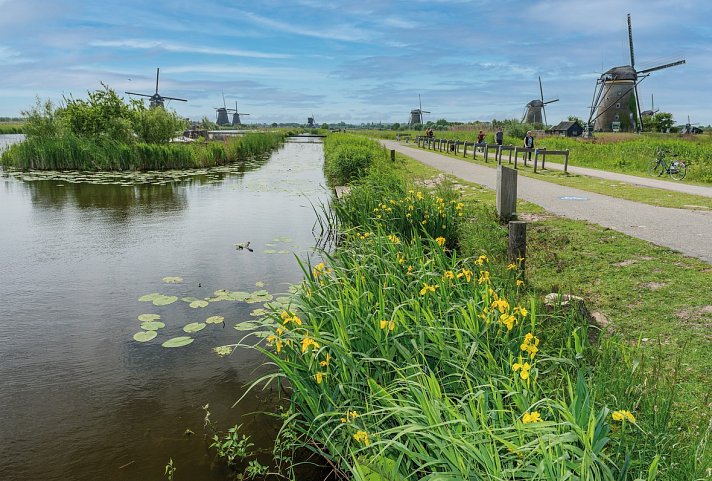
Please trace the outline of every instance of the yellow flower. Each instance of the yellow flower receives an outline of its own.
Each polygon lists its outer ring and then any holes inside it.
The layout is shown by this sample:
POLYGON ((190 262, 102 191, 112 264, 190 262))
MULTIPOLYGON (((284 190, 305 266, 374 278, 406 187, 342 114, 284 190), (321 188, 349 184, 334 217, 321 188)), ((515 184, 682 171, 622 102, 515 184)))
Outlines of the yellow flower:
POLYGON ((519 287, 524 285, 524 281, 520 279, 517 279, 516 282, 516 286, 519 287))
POLYGON ((369 237, 370 233, 368 232, 366 232, 362 234, 359 234, 359 238, 362 240, 363 240, 369 237))
POLYGON ((274 344, 276 349, 277 354, 278 352, 279 354, 281 350, 283 345, 283 341, 273 335, 269 335, 266 340, 270 345, 274 344))
POLYGON ((316 265, 315 265, 313 269, 313 273, 314 277, 317 277, 322 274, 329 274, 331 271, 331 269, 327 268, 323 261, 321 262, 316 265))
POLYGON ((444 237, 440 236, 435 239, 436 243, 441 247, 445 245, 446 241, 446 240, 444 237))
POLYGON ((531 333, 527 333, 525 337, 524 341, 520 346, 521 350, 529 353, 532 360, 538 352, 539 339, 531 333))
POLYGON ((518 314, 523 318, 525 318, 527 316, 528 312, 526 308, 518 306, 516 306, 513 311, 515 313, 513 314, 518 314))
POLYGON ((507 270, 516 270, 517 268, 516 264, 512 263, 511 263, 507 265, 507 270))
POLYGON ((300 326, 302 325, 302 321, 297 315, 293 315, 291 318, 291 321, 295 324, 300 326))
POLYGON ((627 420, 632 423, 636 423, 636 419, 633 414, 629 411, 625 410, 619 410, 612 413, 612 418, 613 420, 622 422, 627 420))
POLYGON ((510 314, 501 314, 498 320, 501 324, 505 325, 508 331, 512 330, 516 320, 514 316, 510 314))
POLYGON ((443 273, 443 278, 451 280, 455 278, 455 275, 453 271, 448 270, 443 273))
POLYGON ((419 200, 422 200, 424 197, 422 192, 420 191, 419 190, 416 194, 416 198, 419 200))
POLYGON ((500 311, 499 312, 503 314, 507 312, 508 311, 510 306, 507 300, 502 298, 503 299, 497 299, 491 303, 491 306, 496 309, 500 311))
POLYGON ((480 255, 476 261, 475 262, 478 266, 482 266, 484 263, 488 261, 488 259, 486 255, 480 255))
POLYGON ((357 433, 353 435, 353 438, 357 441, 367 446, 370 444, 368 433, 364 431, 358 431, 357 433))
POLYGON ((385 330, 386 329, 393 331, 395 326, 395 322, 391 320, 392 321, 385 320, 381 320, 380 323, 380 328, 385 330))
POLYGON ((330 362, 330 356, 327 352, 325 359, 325 360, 320 361, 320 363, 319 363, 321 367, 328 367, 330 362))
POLYGON ((420 290, 420 294, 421 296, 425 295, 429 292, 434 292, 438 285, 430 285, 426 283, 424 283, 424 287, 420 290))
POLYGON ((351 411, 347 410, 345 418, 341 418, 341 422, 344 423, 345 423, 358 417, 358 413, 355 411, 351 411))
POLYGON ((400 252, 396 254, 396 258, 399 264, 404 264, 405 260, 405 258, 400 252))
POLYGON ((531 368, 530 364, 526 362, 522 363, 515 363, 512 367, 515 372, 519 372, 519 374, 522 380, 526 380, 529 379, 529 372, 531 368))
POLYGON ((540 422, 543 420, 542 419, 539 412, 535 411, 531 412, 532 413, 527 412, 523 415, 522 422, 526 424, 529 423, 533 423, 540 422))
POLYGON ((285 320, 291 316, 291 315, 288 311, 284 310, 280 315, 283 320, 285 320))
POLYGON ((471 279, 472 273, 472 271, 466 268, 463 268, 457 275, 458 279, 464 276, 465 277, 467 282, 469 283, 471 279))
POLYGON ((482 271, 478 280, 479 285, 480 284, 489 283, 490 281, 490 275, 489 271, 482 271))
POLYGON ((319 344, 313 339, 308 337, 308 335, 303 338, 301 342, 302 346, 302 353, 305 353, 309 348, 311 346, 315 349, 319 349, 319 344))
POLYGON ((408 266, 407 272, 408 274, 412 273, 413 269, 413 266, 408 266))
POLYGON ((318 372, 314 375, 315 381, 316 379, 317 384, 321 384, 321 383, 326 375, 326 373, 318 372))
POLYGON ((388 236, 388 238, 392 243, 396 244, 400 244, 400 240, 397 235, 392 234, 388 236))

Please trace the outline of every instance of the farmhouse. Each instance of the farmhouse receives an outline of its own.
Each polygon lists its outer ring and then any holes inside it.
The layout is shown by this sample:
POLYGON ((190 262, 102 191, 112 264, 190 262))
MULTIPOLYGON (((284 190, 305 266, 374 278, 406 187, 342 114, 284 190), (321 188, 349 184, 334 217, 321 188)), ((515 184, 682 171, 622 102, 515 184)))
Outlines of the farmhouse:
POLYGON ((550 131, 553 134, 569 137, 577 137, 581 135, 584 129, 577 123, 573 121, 564 121, 553 127, 550 131))

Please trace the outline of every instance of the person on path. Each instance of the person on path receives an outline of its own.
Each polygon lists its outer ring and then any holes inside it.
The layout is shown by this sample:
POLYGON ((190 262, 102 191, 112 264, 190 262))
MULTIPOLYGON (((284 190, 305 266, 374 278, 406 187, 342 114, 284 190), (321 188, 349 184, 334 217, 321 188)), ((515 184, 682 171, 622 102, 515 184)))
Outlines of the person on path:
MULTIPOLYGON (((534 139, 531 131, 528 131, 524 139, 524 147, 528 149, 533 149, 534 147, 534 139)), ((532 161, 531 160, 532 155, 531 152, 528 152, 528 160, 532 161)))
POLYGON ((503 144, 503 131, 502 127, 498 127, 495 136, 495 140, 497 145, 502 146, 503 144))
MULTIPOLYGON (((481 144, 484 143, 485 134, 484 133, 481 129, 477 137, 477 144, 481 144)), ((484 148, 480 147, 479 151, 483 151, 483 149, 484 148)))

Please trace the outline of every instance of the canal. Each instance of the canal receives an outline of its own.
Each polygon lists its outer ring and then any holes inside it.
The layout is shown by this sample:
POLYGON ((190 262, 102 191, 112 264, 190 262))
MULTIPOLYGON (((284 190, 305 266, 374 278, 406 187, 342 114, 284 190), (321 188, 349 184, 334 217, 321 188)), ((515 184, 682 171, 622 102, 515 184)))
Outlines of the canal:
POLYGON ((314 253, 316 242, 314 206, 328 199, 322 174, 323 150, 319 141, 290 142, 267 158, 221 169, 139 175, 12 173, 0 171, 0 383, 0 480, 164 480, 164 466, 172 458, 178 480, 223 480, 226 475, 208 448, 210 429, 203 426, 207 410, 220 431, 240 423, 258 448, 270 448, 276 427, 267 417, 249 413, 276 410, 274 391, 256 391, 232 408, 248 383, 264 372, 262 357, 254 350, 239 348, 227 356, 219 356, 213 348, 238 342, 245 334, 234 329, 234 324, 257 319, 265 298, 284 296, 304 276, 294 255, 304 258, 314 253), (140 343, 132 337, 143 330, 140 314, 157 314, 164 325, 153 339, 140 343), (215 301, 215 290, 246 292, 261 302, 215 301), (161 343, 178 336, 191 336, 193 343, 179 348, 164 348, 161 343), (138 301, 143 295, 159 293, 172 303, 138 301), (199 332, 187 333, 184 327, 192 323, 206 324, 199 332), (211 316, 223 316, 224 323, 204 323, 211 316), (191 300, 213 299, 204 307, 197 307, 191 300))

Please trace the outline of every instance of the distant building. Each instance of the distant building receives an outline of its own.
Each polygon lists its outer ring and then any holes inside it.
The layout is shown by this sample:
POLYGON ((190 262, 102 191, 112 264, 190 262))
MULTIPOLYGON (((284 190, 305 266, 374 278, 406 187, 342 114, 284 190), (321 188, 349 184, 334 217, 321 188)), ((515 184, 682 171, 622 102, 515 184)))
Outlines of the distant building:
POLYGON ((571 121, 564 121, 551 128, 550 132, 557 135, 569 137, 579 137, 583 132, 583 128, 577 122, 571 121))

